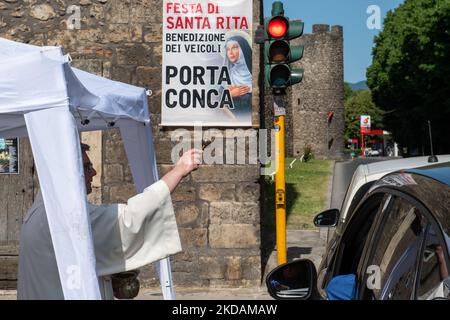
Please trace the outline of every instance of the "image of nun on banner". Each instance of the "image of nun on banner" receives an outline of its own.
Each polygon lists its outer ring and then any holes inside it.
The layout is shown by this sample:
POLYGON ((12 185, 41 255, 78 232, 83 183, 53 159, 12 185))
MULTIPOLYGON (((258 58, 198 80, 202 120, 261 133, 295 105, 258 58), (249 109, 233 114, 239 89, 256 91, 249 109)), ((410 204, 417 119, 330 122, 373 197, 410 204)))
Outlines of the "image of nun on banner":
POLYGON ((227 114, 237 120, 245 120, 251 118, 252 104, 252 52, 249 37, 244 31, 235 30, 228 33, 227 41, 225 43, 224 65, 228 68, 231 80, 231 85, 227 85, 221 89, 229 89, 232 99, 234 108, 230 108, 227 110, 227 114))

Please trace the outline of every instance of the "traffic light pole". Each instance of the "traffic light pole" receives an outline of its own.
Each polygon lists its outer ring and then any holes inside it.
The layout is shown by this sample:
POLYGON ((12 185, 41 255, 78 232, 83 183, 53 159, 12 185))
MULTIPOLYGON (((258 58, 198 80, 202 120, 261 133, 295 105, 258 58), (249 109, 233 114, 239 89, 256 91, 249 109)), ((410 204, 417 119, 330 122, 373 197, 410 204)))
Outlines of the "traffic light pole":
POLYGON ((275 146, 275 162, 276 174, 275 188, 276 222, 277 260, 278 266, 287 262, 286 235, 285 157, 285 117, 286 113, 283 103, 283 98, 286 93, 286 88, 301 82, 303 77, 303 69, 299 68, 292 68, 291 64, 296 61, 302 58, 304 49, 302 45, 291 45, 290 41, 299 37, 303 34, 304 24, 301 20, 291 20, 284 16, 284 12, 283 3, 279 1, 272 2, 271 16, 265 18, 264 26, 258 27, 255 34, 255 43, 264 44, 265 82, 272 90, 274 102, 275 146))
POLYGON ((285 109, 283 105, 283 96, 278 95, 274 95, 274 123, 276 131, 275 132, 275 149, 276 155, 275 159, 276 165, 275 187, 276 217, 276 234, 277 256, 277 264, 280 265, 287 262, 286 233, 286 213, 285 180, 285 109))
POLYGON ((362 127, 361 130, 361 158, 363 159, 365 158, 364 141, 364 132, 362 127))

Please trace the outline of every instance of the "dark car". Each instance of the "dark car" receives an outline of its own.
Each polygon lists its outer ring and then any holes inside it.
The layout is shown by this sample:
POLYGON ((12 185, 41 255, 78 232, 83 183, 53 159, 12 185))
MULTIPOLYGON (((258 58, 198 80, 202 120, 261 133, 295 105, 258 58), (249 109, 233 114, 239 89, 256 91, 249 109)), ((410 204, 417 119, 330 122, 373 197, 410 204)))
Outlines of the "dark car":
POLYGON ((274 269, 268 276, 266 282, 270 294, 277 299, 399 299, 403 300, 416 299, 448 299, 450 280, 449 276, 450 264, 450 162, 388 174, 374 184, 351 213, 345 224, 338 225, 339 217, 339 209, 328 210, 315 217, 316 226, 337 226, 335 237, 330 243, 317 274, 314 264, 308 260, 295 260, 274 269), (280 288, 286 268, 302 270, 297 284, 280 288))

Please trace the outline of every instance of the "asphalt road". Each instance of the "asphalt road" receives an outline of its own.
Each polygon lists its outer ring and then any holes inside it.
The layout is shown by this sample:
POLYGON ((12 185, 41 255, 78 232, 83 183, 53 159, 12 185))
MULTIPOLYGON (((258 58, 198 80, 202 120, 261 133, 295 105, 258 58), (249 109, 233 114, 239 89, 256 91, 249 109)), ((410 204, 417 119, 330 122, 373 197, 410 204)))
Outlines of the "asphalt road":
POLYGON ((331 199, 331 208, 336 208, 341 209, 342 203, 344 199, 347 189, 351 181, 353 174, 356 169, 360 164, 364 164, 382 161, 389 160, 393 158, 383 157, 367 157, 364 159, 360 159, 338 162, 335 163, 331 199))

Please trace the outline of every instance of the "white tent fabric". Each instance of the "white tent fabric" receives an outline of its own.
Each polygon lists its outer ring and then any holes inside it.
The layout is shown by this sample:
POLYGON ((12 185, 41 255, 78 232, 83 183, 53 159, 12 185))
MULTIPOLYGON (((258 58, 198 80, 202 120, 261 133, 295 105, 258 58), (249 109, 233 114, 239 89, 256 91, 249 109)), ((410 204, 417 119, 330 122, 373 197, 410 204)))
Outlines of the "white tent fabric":
POLYGON ((38 174, 41 181, 41 190, 48 218, 49 227, 57 261, 59 274, 63 289, 65 299, 76 299, 82 297, 87 299, 100 297, 95 269, 95 259, 87 207, 84 195, 86 194, 84 179, 80 173, 83 172, 81 153, 77 148, 67 148, 63 146, 79 146, 79 141, 74 119, 68 108, 53 108, 27 113, 25 117, 38 174))
MULTIPOLYGON (((148 126, 140 125, 137 126, 133 124, 131 126, 125 123, 120 126, 122 139, 125 146, 125 149, 128 159, 136 159, 131 162, 131 169, 136 189, 138 193, 143 191, 147 186, 158 180, 158 174, 156 165, 151 166, 148 164, 152 163, 156 164, 156 157, 152 143, 153 140, 152 133, 148 126)), ((174 299, 175 296, 171 274, 170 258, 160 260, 156 267, 159 274, 164 299, 174 299)))
MULTIPOLYGON (((18 43, 0 38, 0 137, 29 137, 36 165, 56 256, 63 291, 66 299, 101 299, 95 269, 95 259, 87 211, 81 152, 80 153, 78 132, 105 129, 115 126, 120 128, 135 184, 138 193, 158 179, 156 164, 145 89, 109 80, 71 67, 67 56, 63 55, 60 47, 40 47, 18 43)), ((161 285, 165 299, 174 299, 170 274, 170 262, 168 258, 159 262, 161 285)))

